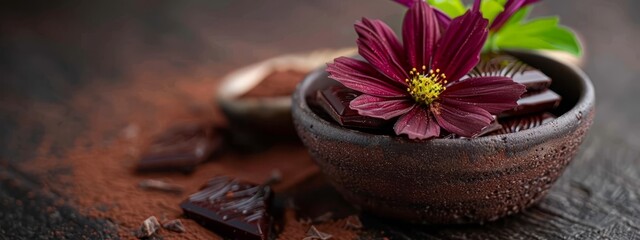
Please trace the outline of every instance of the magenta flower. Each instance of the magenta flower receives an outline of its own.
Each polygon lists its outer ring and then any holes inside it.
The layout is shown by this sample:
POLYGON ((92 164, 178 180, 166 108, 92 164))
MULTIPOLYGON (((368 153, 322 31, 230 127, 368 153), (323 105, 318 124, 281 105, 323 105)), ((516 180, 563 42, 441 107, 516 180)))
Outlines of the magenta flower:
POLYGON ((359 53, 367 62, 345 57, 338 58, 326 68, 331 77, 347 87, 363 93, 350 103, 350 107, 362 115, 385 119, 398 118, 394 126, 395 134, 405 134, 412 139, 426 139, 439 136, 442 128, 449 132, 468 137, 472 137, 493 121, 492 114, 498 114, 505 110, 514 108, 525 87, 506 77, 483 77, 460 79, 465 75, 478 63, 480 53, 488 33, 488 21, 484 19, 479 11, 479 0, 476 0, 474 7, 462 16, 453 20, 446 29, 441 29, 435 10, 422 1, 417 2, 410 7, 405 16, 402 29, 403 43, 401 44, 392 30, 380 20, 370 20, 365 18, 355 24, 359 53))
POLYGON ((497 15, 490 27, 490 31, 497 31, 519 10, 529 5, 541 1, 539 0, 507 0, 507 2, 505 3, 503 12, 497 15))

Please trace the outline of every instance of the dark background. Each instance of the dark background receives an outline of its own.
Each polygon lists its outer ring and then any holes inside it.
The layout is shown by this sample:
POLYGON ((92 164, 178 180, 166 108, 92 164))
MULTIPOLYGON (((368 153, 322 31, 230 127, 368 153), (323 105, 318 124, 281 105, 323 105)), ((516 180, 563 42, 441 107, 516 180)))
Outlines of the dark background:
MULTIPOLYGON (((177 71, 187 71, 191 68, 210 68, 212 81, 234 68, 283 53, 304 51, 320 48, 353 46, 355 37, 352 24, 362 16, 385 20, 398 30, 403 8, 390 1, 378 0, 342 1, 338 0, 316 1, 196 1, 83 1, 67 0, 63 1, 17 1, 1 4, 0 16, 0 101, 3 110, 0 119, 2 126, 12 126, 12 116, 17 113, 38 115, 24 108, 6 109, 8 105, 30 101, 60 101, 83 85, 96 81, 112 82, 127 81, 127 75, 146 62, 161 62, 177 71)), ((640 119, 640 107, 635 106, 635 98, 640 87, 637 77, 640 70, 640 49, 635 46, 640 36, 640 2, 628 0, 600 1, 596 0, 544 1, 537 6, 534 15, 561 15, 563 24, 575 29, 585 41, 585 71, 593 80, 598 98, 596 128, 640 147, 640 135, 634 126, 640 119)), ((0 143, 5 143, 12 134, 12 127, 3 127, 0 133, 0 143)))
MULTIPOLYGON (((17 1, 0 3, 0 174, 36 183, 39 176, 17 170, 14 166, 35 157, 35 149, 46 131, 54 136, 52 154, 57 154, 73 141, 74 132, 83 131, 82 114, 66 108, 65 100, 90 84, 118 85, 130 81, 139 69, 189 74, 194 71, 207 73, 213 83, 230 70, 279 54, 312 50, 319 48, 353 46, 356 38, 351 24, 362 16, 383 19, 398 31, 404 8, 387 0, 259 1, 232 0, 146 1, 91 1, 67 0, 63 1, 17 1), (44 114, 42 108, 56 108, 58 114, 44 114)), ((637 46, 640 35, 640 2, 632 0, 547 0, 537 6, 534 15, 560 15, 563 24, 574 28, 585 42, 584 70, 595 84, 597 100, 597 115, 590 135, 579 158, 542 206, 559 201, 563 208, 576 209, 566 221, 580 222, 587 216, 598 219, 582 230, 557 226, 536 226, 539 231, 559 231, 565 237, 597 236, 638 237, 629 233, 640 226, 639 192, 640 110, 638 98, 640 89, 640 50, 637 46), (576 185, 588 191, 588 199, 571 193, 576 185)), ((21 225, 9 222, 33 216, 31 223, 66 224, 46 217, 39 219, 40 212, 36 207, 23 211, 10 204, 1 205, 0 232, 19 229, 21 225)), ((4 199, 21 198, 24 193, 4 182, 0 187, 0 196, 4 199)), ((42 225, 31 230, 46 232, 47 226, 42 225)), ((158 84, 169 83, 175 79, 158 79, 158 84)), ((78 223, 70 228, 92 228, 78 223)), ((73 209, 69 209, 63 216, 73 215, 73 209)))

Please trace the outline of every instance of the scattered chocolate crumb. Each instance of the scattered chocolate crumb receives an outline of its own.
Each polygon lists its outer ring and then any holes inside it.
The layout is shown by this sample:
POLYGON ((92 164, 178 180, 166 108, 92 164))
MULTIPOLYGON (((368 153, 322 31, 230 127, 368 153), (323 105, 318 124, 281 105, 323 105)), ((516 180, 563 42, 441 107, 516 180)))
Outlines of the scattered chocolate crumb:
POLYGON ((165 181, 150 179, 146 179, 148 180, 143 180, 139 182, 138 186, 143 189, 148 190, 154 190, 178 194, 182 193, 185 190, 181 186, 164 182, 165 181))
POLYGON ((182 222, 178 219, 173 219, 175 220, 166 221, 168 222, 163 223, 162 227, 168 230, 175 232, 181 233, 186 232, 186 230, 182 222))
POLYGON ((307 236, 302 240, 327 240, 332 238, 333 236, 330 234, 319 231, 315 226, 311 226, 307 232, 307 236))
POLYGON ((144 221, 139 230, 137 230, 134 234, 138 239, 148 238, 154 235, 160 228, 160 224, 155 216, 151 216, 144 221))
POLYGON ((334 212, 327 212, 313 219, 313 223, 322 223, 327 222, 331 220, 332 220, 334 214, 332 213, 334 212))
POLYGON ((278 183, 282 181, 282 173, 279 169, 275 169, 271 171, 271 173, 270 177, 267 181, 269 185, 272 184, 278 183))
POLYGON ((362 229, 363 225, 358 215, 351 215, 346 218, 346 220, 345 227, 348 229, 352 229, 357 230, 362 229))
POLYGON ((297 207, 294 200, 292 198, 288 198, 284 203, 284 207, 286 208, 293 209, 297 208, 297 207))
POLYGON ((332 220, 334 216, 333 212, 327 212, 314 218, 313 219, 309 218, 300 219, 299 221, 304 224, 310 225, 311 224, 315 224, 328 222, 332 220))
POLYGON ((138 137, 140 132, 140 128, 138 125, 134 124, 129 124, 123 131, 122 133, 125 138, 129 140, 132 140, 138 137))

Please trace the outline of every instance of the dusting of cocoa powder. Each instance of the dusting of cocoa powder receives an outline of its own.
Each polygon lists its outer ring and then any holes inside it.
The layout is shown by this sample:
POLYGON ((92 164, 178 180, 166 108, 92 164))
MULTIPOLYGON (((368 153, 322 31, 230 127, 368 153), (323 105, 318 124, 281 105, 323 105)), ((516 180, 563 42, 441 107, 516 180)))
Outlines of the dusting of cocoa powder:
MULTIPOLYGON (((210 100, 217 84, 205 73, 193 73, 187 76, 163 71, 139 72, 129 78, 134 80, 127 83, 93 84, 79 90, 75 96, 69 96, 68 104, 72 112, 82 115, 77 124, 85 129, 71 143, 71 148, 65 149, 59 156, 45 155, 20 166, 24 171, 44 176, 55 168, 69 167, 70 173, 57 175, 56 179, 46 180, 46 187, 61 193, 83 213, 93 217, 110 220, 117 227, 119 236, 123 239, 134 239, 133 232, 138 229, 143 221, 151 216, 156 216, 161 223, 174 219, 182 219, 186 232, 178 233, 162 229, 158 233, 166 239, 220 239, 217 235, 188 219, 184 219, 179 204, 210 178, 216 175, 228 175, 259 183, 268 178, 275 168, 282 173, 282 182, 274 186, 275 193, 293 187, 318 171, 304 147, 298 143, 279 144, 263 152, 249 155, 229 152, 199 166, 192 174, 166 173, 135 174, 133 170, 142 148, 151 138, 173 123, 186 119, 206 119, 224 126, 224 120, 210 100), (180 194, 144 190, 137 185, 145 179, 155 179, 183 187, 184 191, 180 194)), ((302 239, 311 225, 296 221, 292 210, 286 210, 284 216, 284 227, 278 239, 302 239)), ((333 235, 335 239, 354 239, 358 232, 345 229, 346 219, 314 224, 319 230, 333 235)), ((50 144, 56 130, 56 123, 42 123, 45 127, 45 135, 39 152, 47 152, 56 145, 50 144)), ((65 121, 64 112, 42 106, 35 106, 37 110, 57 114, 65 121)))
POLYGON ((294 91, 297 85, 304 77, 307 73, 299 71, 291 70, 280 70, 272 72, 268 75, 254 87, 240 97, 245 98, 254 98, 271 97, 290 96, 294 91))

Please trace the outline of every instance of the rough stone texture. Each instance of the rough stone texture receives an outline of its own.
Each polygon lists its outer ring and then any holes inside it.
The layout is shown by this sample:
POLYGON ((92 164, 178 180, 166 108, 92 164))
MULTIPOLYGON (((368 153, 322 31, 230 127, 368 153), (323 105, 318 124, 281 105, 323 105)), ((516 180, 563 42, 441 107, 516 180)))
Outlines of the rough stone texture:
POLYGON ((461 226, 441 225, 429 226, 400 224, 396 222, 374 218, 362 218, 367 230, 361 239, 372 239, 390 235, 394 239, 539 239, 640 239, 640 207, 633 203, 638 197, 638 184, 636 179, 640 178, 640 171, 636 168, 628 168, 640 164, 640 151, 611 137, 595 137, 604 134, 595 130, 582 146, 584 150, 579 154, 564 174, 550 190, 548 195, 537 204, 519 214, 481 225, 465 225, 461 226), (593 169, 586 172, 582 169, 593 169))
POLYGON ((6 165, 0 167, 0 239, 113 239, 117 231, 115 225, 109 221, 90 218, 83 216, 73 207, 62 201, 62 197, 53 192, 42 190, 42 186, 37 180, 25 175, 11 166, 6 165))

